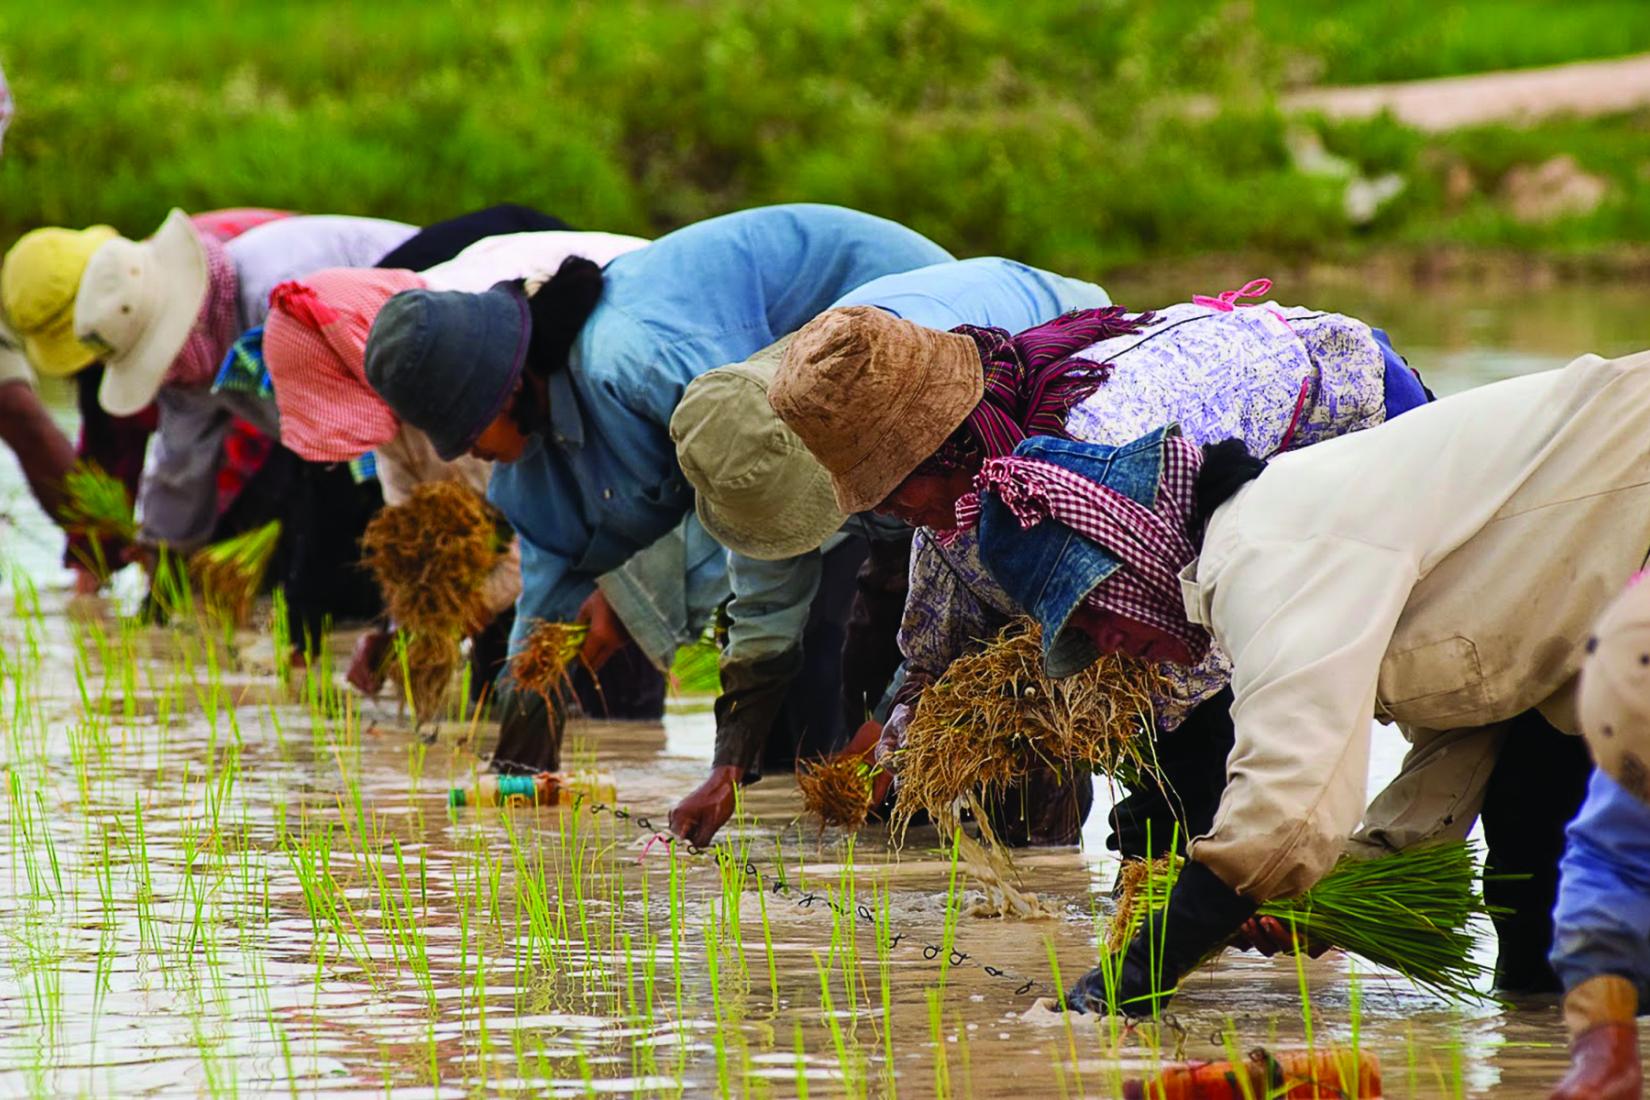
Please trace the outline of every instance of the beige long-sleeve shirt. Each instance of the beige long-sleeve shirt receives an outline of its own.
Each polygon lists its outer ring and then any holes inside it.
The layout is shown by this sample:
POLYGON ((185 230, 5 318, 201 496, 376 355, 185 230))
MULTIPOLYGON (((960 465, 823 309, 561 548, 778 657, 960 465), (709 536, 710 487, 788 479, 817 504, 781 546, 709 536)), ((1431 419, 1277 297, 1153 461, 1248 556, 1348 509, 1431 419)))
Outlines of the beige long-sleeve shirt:
MULTIPOLYGON (((1211 517, 1201 557, 1182 576, 1189 616, 1207 625, 1232 660, 1236 741, 1228 762, 1228 786, 1210 832, 1196 839, 1190 851, 1235 889, 1257 900, 1299 893, 1328 872, 1364 813, 1371 713, 1435 740, 1498 723, 1534 706, 1572 733, 1574 681, 1592 622, 1644 561, 1650 545, 1650 352, 1616 360, 1585 356, 1561 370, 1509 380, 1416 409, 1383 426, 1283 456, 1211 517)), ((1392 834, 1426 836, 1437 824, 1422 820, 1462 793, 1445 790, 1393 804, 1392 834)))

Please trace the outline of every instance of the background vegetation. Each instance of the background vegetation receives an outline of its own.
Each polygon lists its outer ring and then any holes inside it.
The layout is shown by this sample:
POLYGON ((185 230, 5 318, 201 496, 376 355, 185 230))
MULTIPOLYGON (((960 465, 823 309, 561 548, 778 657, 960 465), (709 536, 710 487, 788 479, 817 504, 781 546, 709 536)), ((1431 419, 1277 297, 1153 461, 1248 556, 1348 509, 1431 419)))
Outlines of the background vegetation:
POLYGON ((1418 78, 1650 50, 1643 0, 1254 0, 1253 4, 1198 0, 601 0, 240 3, 70 0, 63 4, 8 4, 0 15, 0 54, 20 105, 0 166, 0 241, 35 225, 109 222, 132 234, 148 232, 173 204, 193 209, 248 203, 429 221, 504 198, 528 202, 583 226, 654 234, 716 212, 796 199, 842 203, 901 219, 961 254, 1001 253, 1078 274, 1213 251, 1338 258, 1375 245, 1473 244, 1576 253, 1650 239, 1650 113, 1424 136, 1386 119, 1351 124, 1284 118, 1277 96, 1298 85, 1418 78), (1563 152, 1610 185, 1596 210, 1532 224, 1510 215, 1501 184, 1509 172, 1563 152), (1301 171, 1298 147, 1314 139, 1358 176, 1399 175, 1406 187, 1368 220, 1347 216, 1344 179, 1301 171))

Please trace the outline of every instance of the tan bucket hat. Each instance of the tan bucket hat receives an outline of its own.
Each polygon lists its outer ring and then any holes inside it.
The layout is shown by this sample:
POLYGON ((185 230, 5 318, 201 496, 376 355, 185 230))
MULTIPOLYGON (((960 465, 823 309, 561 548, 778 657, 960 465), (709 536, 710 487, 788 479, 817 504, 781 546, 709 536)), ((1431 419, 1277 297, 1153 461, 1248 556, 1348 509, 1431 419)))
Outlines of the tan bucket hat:
POLYGON ((1650 578, 1641 578, 1611 604, 1597 623, 1581 675, 1578 706, 1580 722, 1596 764, 1628 791, 1644 801, 1650 803, 1650 578))
POLYGON ((862 512, 882 502, 961 425, 983 396, 984 374, 976 345, 969 337, 929 329, 895 317, 871 305, 824 311, 797 332, 768 391, 772 408, 829 471, 838 508, 845 513, 862 512))
POLYGON ((793 338, 788 336, 740 363, 711 370, 689 384, 671 419, 670 430, 684 474, 696 490, 696 511, 702 524, 718 542, 737 553, 761 560, 778 560, 816 551, 847 519, 836 506, 829 473, 769 405, 769 387, 793 338))
POLYGON ((119 237, 115 228, 100 225, 78 230, 50 226, 30 231, 18 239, 0 263, 0 307, 33 368, 48 376, 69 376, 94 362, 97 354, 74 338, 74 309, 77 291, 89 258, 104 244, 119 237))
POLYGON ((97 350, 107 369, 99 393, 100 404, 113 415, 133 415, 151 402, 197 321, 209 290, 206 253, 186 213, 174 208, 153 236, 139 243, 120 237, 101 245, 87 263, 75 304, 75 334, 80 341, 97 350))

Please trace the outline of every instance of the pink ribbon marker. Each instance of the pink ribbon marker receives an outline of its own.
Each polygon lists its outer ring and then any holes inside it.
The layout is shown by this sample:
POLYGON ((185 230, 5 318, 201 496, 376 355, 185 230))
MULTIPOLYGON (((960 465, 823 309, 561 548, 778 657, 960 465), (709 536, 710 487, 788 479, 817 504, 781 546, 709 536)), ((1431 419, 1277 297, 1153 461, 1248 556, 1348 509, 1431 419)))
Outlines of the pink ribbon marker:
MULTIPOLYGON (((1226 312, 1230 312, 1244 303, 1240 300, 1247 298, 1259 298, 1269 293, 1273 285, 1271 280, 1263 277, 1252 280, 1239 289, 1226 291, 1215 297, 1195 295, 1191 298, 1193 304, 1226 312)), ((1251 305, 1258 303, 1247 303, 1251 305)))

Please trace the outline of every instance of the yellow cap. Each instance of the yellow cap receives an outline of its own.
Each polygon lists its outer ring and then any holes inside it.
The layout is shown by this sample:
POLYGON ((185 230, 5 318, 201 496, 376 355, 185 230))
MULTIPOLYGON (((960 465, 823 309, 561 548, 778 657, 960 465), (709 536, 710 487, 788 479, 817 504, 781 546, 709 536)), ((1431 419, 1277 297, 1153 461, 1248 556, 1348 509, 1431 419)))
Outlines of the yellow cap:
POLYGON ((74 331, 75 302, 82 275, 92 254, 102 245, 120 235, 113 227, 100 225, 81 230, 52 227, 33 230, 19 239, 0 262, 0 309, 23 345, 24 352, 38 373, 60 377, 75 373, 96 361, 97 353, 76 339, 74 331))

